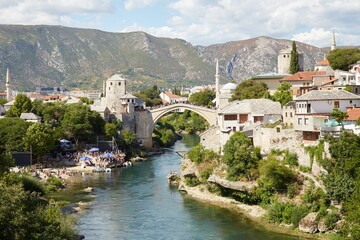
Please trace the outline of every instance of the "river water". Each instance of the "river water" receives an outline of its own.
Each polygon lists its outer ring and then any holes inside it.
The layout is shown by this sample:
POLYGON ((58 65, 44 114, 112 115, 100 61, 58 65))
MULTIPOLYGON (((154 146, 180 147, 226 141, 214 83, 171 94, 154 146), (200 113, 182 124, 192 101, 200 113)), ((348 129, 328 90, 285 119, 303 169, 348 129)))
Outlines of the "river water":
POLYGON ((175 188, 169 186, 166 177, 170 171, 180 171, 181 157, 175 152, 189 150, 199 139, 195 137, 186 135, 183 141, 178 141, 172 149, 167 150, 164 154, 152 157, 145 161, 128 168, 117 169, 110 173, 101 173, 91 176, 86 176, 80 181, 75 183, 66 194, 75 201, 87 199, 92 199, 92 203, 84 213, 79 215, 79 222, 77 228, 80 234, 85 235, 87 240, 138 239, 192 239, 254 239, 258 240, 265 239, 284 240, 299 238, 270 232, 258 225, 252 223, 241 215, 230 210, 196 201, 181 193, 175 188), (94 196, 84 193, 79 194, 78 190, 88 186, 94 187, 94 196))

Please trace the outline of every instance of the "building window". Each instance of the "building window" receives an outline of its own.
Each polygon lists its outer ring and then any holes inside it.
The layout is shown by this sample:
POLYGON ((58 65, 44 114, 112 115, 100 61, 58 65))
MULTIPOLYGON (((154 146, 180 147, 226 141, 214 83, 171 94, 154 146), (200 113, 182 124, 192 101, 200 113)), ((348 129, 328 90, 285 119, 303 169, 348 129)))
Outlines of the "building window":
POLYGON ((340 104, 339 105, 339 101, 334 101, 334 108, 339 108, 340 104))
POLYGON ((293 117, 293 113, 291 111, 290 113, 290 117, 293 117))
POLYGON ((110 86, 109 89, 110 91, 110 86))
POLYGON ((245 123, 248 119, 248 115, 246 114, 240 114, 239 117, 240 118, 239 121, 241 123, 245 123))
POLYGON ((287 112, 285 112, 285 117, 287 117, 287 112))
POLYGON ((263 116, 254 116, 254 120, 255 124, 257 122, 262 122, 263 120, 263 116))
POLYGON ((227 121, 237 120, 237 115, 235 114, 231 115, 224 115, 224 120, 227 121))
POLYGON ((304 121, 304 125, 308 125, 308 118, 305 118, 304 121))
POLYGON ((119 82, 118 85, 121 86, 121 82, 119 82))
POLYGON ((350 104, 352 104, 352 100, 350 100, 350 104))
POLYGON ((302 118, 298 118, 298 125, 302 125, 302 118))
POLYGON ((111 81, 110 83, 111 87, 113 83, 111 81))
POLYGON ((231 129, 235 132, 236 132, 236 128, 235 126, 231 129))

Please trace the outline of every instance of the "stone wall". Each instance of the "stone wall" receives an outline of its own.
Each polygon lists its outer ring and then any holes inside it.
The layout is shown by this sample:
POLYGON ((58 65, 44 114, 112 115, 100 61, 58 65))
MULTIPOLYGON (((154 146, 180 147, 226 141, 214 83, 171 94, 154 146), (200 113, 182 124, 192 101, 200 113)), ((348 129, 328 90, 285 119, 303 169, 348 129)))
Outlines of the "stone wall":
POLYGON ((218 153, 220 150, 221 146, 220 142, 219 133, 220 131, 218 127, 210 127, 207 131, 203 132, 200 136, 200 144, 202 144, 206 149, 210 149, 218 153))
POLYGON ((153 121, 151 113, 149 111, 145 110, 146 111, 136 111, 134 112, 135 116, 135 120, 134 120, 137 137, 138 141, 142 143, 144 147, 148 148, 148 149, 152 148, 152 133, 153 121))
POLYGON ((300 165, 302 165, 310 167, 310 158, 309 154, 305 152, 303 144, 302 132, 297 132, 293 129, 284 129, 280 126, 273 128, 266 128, 259 126, 254 129, 253 134, 253 138, 254 146, 260 147, 263 154, 269 154, 272 148, 273 149, 285 150, 287 149, 291 152, 295 152, 298 156, 298 160, 300 165))

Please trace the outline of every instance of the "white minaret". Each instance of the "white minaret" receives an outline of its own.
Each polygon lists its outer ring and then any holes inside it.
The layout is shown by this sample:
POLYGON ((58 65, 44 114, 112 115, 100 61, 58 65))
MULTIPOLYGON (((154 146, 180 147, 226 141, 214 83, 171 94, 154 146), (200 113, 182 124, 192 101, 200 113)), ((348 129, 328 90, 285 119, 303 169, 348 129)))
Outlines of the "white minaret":
POLYGON ((216 72, 215 76, 216 84, 216 108, 220 107, 219 106, 220 96, 219 81, 219 66, 218 59, 216 59, 216 72))
POLYGON ((12 99, 12 94, 11 90, 10 77, 9 68, 7 68, 6 77, 6 87, 7 97, 7 101, 11 101, 12 99))
POLYGON ((335 33, 333 28, 332 38, 331 49, 331 51, 336 49, 336 48, 335 33))

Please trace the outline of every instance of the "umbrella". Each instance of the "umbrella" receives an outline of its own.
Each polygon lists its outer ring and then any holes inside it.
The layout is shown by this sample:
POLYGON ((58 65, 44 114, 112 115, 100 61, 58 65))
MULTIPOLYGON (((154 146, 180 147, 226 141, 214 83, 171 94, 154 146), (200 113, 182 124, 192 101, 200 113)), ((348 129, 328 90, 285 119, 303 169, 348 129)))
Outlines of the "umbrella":
POLYGON ((63 143, 69 143, 71 142, 65 139, 61 139, 60 142, 63 143))
POLYGON ((114 157, 114 154, 112 153, 105 153, 101 156, 106 157, 114 157))
POLYGON ((91 152, 95 152, 99 151, 99 148, 94 148, 96 147, 92 148, 88 151, 91 152))
POLYGON ((84 156, 79 159, 83 161, 90 160, 91 160, 91 158, 87 156, 84 156))

